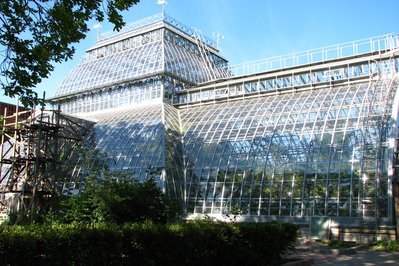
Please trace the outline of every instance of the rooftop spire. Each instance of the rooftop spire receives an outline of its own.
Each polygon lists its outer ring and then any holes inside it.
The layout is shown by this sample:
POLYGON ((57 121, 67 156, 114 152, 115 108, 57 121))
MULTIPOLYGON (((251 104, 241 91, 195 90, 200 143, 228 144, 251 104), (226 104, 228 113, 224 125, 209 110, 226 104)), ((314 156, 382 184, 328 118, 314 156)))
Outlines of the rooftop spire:
POLYGON ((162 17, 164 17, 165 11, 165 6, 167 3, 167 1, 165 0, 157 0, 157 4, 162 5, 162 17))

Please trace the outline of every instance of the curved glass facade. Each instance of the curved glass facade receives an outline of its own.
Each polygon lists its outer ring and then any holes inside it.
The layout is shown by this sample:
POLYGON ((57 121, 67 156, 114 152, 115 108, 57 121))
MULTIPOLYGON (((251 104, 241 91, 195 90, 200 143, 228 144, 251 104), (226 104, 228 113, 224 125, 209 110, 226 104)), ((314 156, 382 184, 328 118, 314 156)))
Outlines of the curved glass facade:
MULTIPOLYGON (((175 133, 178 125, 177 111, 172 107, 160 102, 140 106, 121 109, 105 112, 92 113, 84 116, 85 119, 95 122, 92 134, 85 138, 86 150, 85 154, 79 155, 86 158, 81 161, 80 170, 85 171, 91 169, 89 174, 96 169, 104 169, 114 172, 127 172, 139 180, 142 180, 150 177, 154 178, 164 191, 176 197, 181 198, 182 187, 182 166, 179 162, 181 154, 181 147, 178 134, 175 133)), ((82 176, 88 173, 78 173, 82 176)))
POLYGON ((187 213, 221 214, 234 208, 239 208, 243 214, 255 215, 307 216, 372 217, 388 217, 388 162, 387 153, 393 100, 398 87, 398 79, 388 81, 366 82, 284 94, 190 108, 181 111, 183 139, 187 153, 186 169, 187 173, 187 213))
POLYGON ((165 165, 162 146, 164 131, 162 120, 162 104, 155 104, 144 107, 127 109, 116 112, 99 113, 90 116, 90 119, 96 121, 95 130, 95 134, 92 134, 89 141, 92 146, 98 153, 102 153, 101 158, 105 160, 108 166, 110 171, 118 171, 127 170, 142 178, 146 175, 145 165, 165 165))

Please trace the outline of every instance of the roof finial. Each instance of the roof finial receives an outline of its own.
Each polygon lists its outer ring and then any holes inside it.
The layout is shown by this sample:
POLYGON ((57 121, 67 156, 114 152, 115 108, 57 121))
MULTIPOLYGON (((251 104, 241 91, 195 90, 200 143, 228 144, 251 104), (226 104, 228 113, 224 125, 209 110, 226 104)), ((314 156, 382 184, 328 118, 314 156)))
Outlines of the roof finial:
POLYGON ((96 23, 98 24, 94 24, 92 28, 97 30, 97 41, 100 41, 102 39, 101 28, 102 27, 101 23, 96 23))
POLYGON ((162 5, 162 17, 164 17, 165 11, 165 6, 167 3, 167 1, 165 0, 157 0, 157 4, 162 5))
POLYGON ((220 40, 223 39, 224 39, 224 34, 219 32, 219 30, 217 33, 213 32, 213 36, 216 40, 217 49, 220 49, 220 40))

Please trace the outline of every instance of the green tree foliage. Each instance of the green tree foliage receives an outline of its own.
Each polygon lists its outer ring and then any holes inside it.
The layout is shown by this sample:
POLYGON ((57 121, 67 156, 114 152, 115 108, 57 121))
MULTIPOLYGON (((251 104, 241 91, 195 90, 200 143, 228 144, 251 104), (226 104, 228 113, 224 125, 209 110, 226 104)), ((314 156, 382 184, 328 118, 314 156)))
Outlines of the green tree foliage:
POLYGON ((63 223, 80 222, 91 223, 104 222, 121 224, 129 222, 142 222, 148 220, 158 223, 164 223, 176 219, 179 211, 178 205, 171 199, 166 196, 157 186, 153 179, 149 179, 143 182, 138 182, 128 176, 119 176, 117 178, 107 175, 106 178, 93 180, 89 182, 84 192, 77 196, 62 200, 59 205, 50 216, 50 220, 63 223))
POLYGON ((47 78, 50 72, 54 69, 53 64, 62 62, 72 58, 75 51, 73 44, 78 42, 85 38, 89 30, 88 21, 94 19, 102 23, 105 17, 114 25, 114 30, 120 30, 125 23, 120 12, 128 9, 140 1, 138 0, 56 0, 52 1, 46 0, 17 0, 13 1, 0 1, 0 46, 2 50, 0 54, 0 83, 5 95, 12 97, 19 95, 22 103, 26 106, 38 102, 37 94, 33 89, 43 78, 47 78))

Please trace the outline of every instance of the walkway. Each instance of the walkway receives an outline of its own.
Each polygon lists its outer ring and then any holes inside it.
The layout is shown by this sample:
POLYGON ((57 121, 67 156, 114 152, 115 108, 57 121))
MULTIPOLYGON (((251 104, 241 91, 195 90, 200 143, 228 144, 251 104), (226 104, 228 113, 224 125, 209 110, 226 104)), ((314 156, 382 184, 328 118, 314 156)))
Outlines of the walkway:
POLYGON ((332 265, 337 266, 354 265, 358 266, 387 265, 399 265, 399 252, 382 252, 369 250, 366 245, 361 245, 353 248, 341 249, 332 249, 324 246, 317 242, 304 239, 300 239, 295 251, 295 252, 287 257, 292 261, 283 265, 286 266, 296 266, 319 265, 332 265))
POLYGON ((363 250, 361 251, 356 251, 356 253, 351 255, 345 255, 337 256, 327 259, 323 260, 315 261, 314 265, 333 265, 337 266, 337 265, 341 266, 350 265, 363 266, 379 265, 377 266, 384 265, 399 265, 399 252, 392 253, 390 252, 382 252, 370 250, 363 250))

